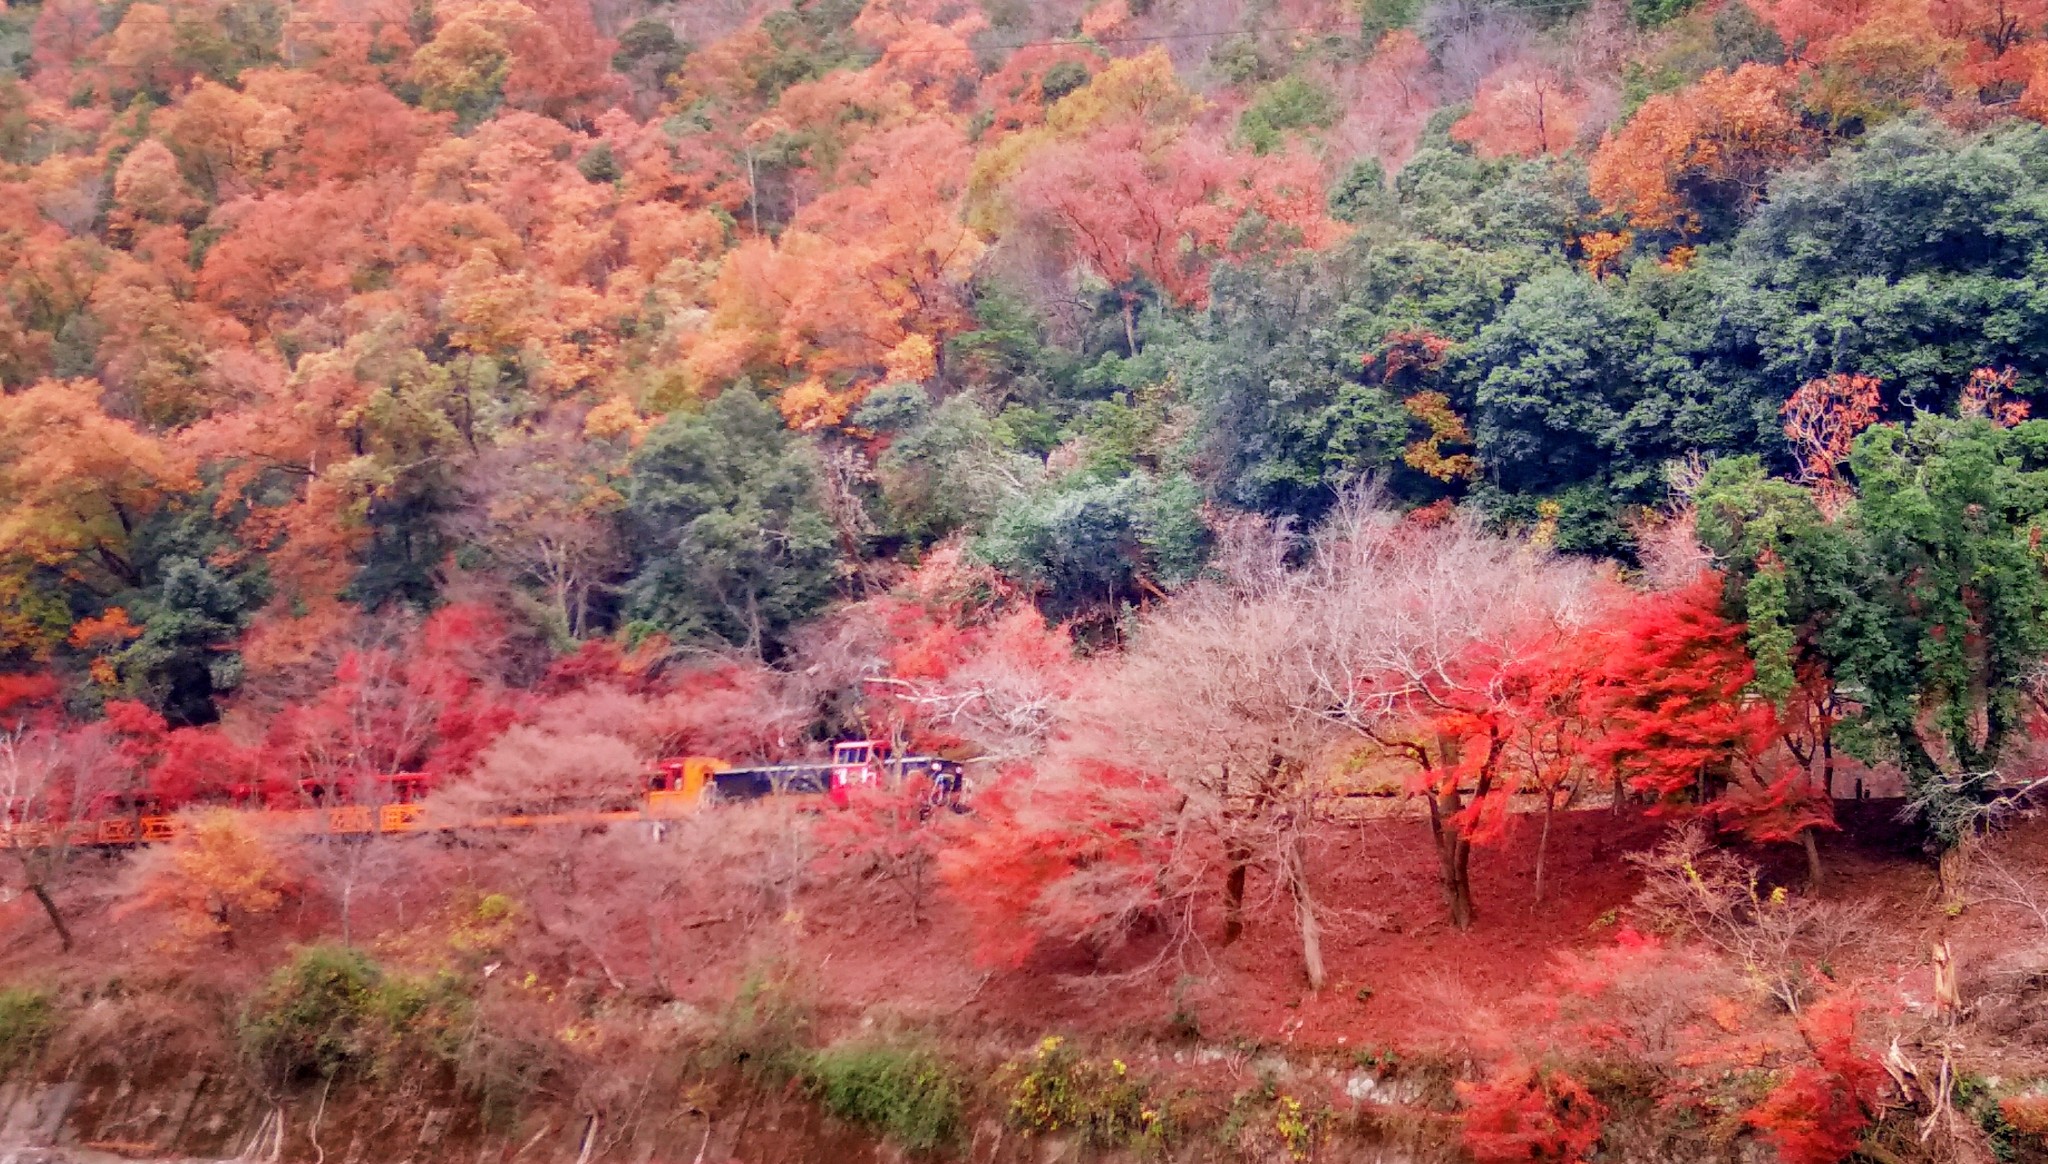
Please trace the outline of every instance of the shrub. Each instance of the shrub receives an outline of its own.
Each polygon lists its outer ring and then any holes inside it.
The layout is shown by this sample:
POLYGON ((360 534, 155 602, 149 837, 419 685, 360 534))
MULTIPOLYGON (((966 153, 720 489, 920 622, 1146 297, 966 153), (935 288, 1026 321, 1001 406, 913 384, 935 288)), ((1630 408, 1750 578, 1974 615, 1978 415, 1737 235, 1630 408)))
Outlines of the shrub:
POLYGON ((1785 1073, 1762 1104, 1745 1117, 1777 1151, 1784 1164, 1833 1164, 1844 1159, 1856 1148, 1869 1121, 1863 1109, 1830 1073, 1801 1065, 1785 1073))
POLYGON ((1467 1108, 1461 1140, 1479 1164, 1519 1164, 1536 1161, 1545 1164, 1578 1164, 1588 1158, 1599 1139, 1607 1112, 1580 1082, 1565 1073, 1538 1067, 1513 1068, 1482 1084, 1459 1087, 1467 1108))
POLYGON ((2007 1097, 1998 1103, 1996 1109, 2005 1124, 2011 1128, 2026 1135, 2038 1137, 2048 1137, 2048 1096, 2036 1094, 2023 1094, 2007 1097))
POLYGON ((373 1039, 373 1055, 368 1067, 373 1074, 387 1076, 414 1064, 456 1062, 474 1007, 459 978, 445 972, 426 977, 386 975, 371 996, 367 1016, 373 1039))
POLYGON ((1041 77, 1040 86, 1045 103, 1049 105, 1087 84, 1091 79, 1089 71, 1083 63, 1077 60, 1062 60, 1049 67, 1041 77))
POLYGON ((1643 887, 1634 900, 1634 913, 1653 930, 1686 934, 1700 939, 1740 965, 1759 988, 1795 1016, 1829 981, 1832 963, 1866 931, 1872 918, 1869 904, 1849 905, 1790 896, 1782 887, 1766 891, 1762 886, 1757 865, 1715 846, 1707 830, 1695 821, 1680 829, 1652 851, 1626 858, 1644 872, 1643 887))
POLYGON ((0 990, 0 1077, 32 1063, 49 1039, 56 1026, 54 1008, 48 993, 32 987, 11 987, 0 990))
POLYGON ((1857 1148, 1877 1106, 1885 1072, 1876 1059, 1856 1046, 1856 1022, 1860 1007, 1854 996, 1833 996, 1812 1007, 1800 1024, 1816 1065, 1798 1064, 1785 1071, 1761 1104, 1743 1117, 1775 1148, 1784 1164, 1837 1164, 1857 1148))
POLYGON ((274 1078, 285 1082, 310 1077, 328 1078, 349 1070, 372 1076, 423 1061, 451 1060, 467 1001, 450 975, 424 979, 389 975, 360 950, 330 945, 302 947, 277 971, 244 1013, 240 1030, 244 1051, 274 1078))
POLYGON ((1314 128, 1325 128, 1334 124, 1339 112, 1335 95, 1328 89, 1300 75, 1291 75, 1263 89, 1241 117, 1239 131, 1244 140, 1259 154, 1269 153, 1283 143, 1286 132, 1314 128))
POLYGON ((877 1045, 853 1045, 830 1048, 814 1056, 807 1074, 812 1091, 832 1115, 877 1129, 912 1151, 930 1151, 951 1140, 961 1118, 961 1091, 948 1064, 929 1052, 877 1045))
POLYGON ((1119 1059, 1104 1063, 1075 1054, 1059 1036, 1045 1038, 1027 1062, 1006 1064, 998 1078, 1009 1082, 1010 1097, 1006 1115, 1010 1125, 1028 1133, 1073 1132, 1094 1147, 1119 1147, 1143 1140, 1163 1140, 1166 1126, 1157 1107, 1150 1102, 1150 1088, 1129 1076, 1126 1065, 1119 1059))
POLYGON ((780 1083, 803 1074, 808 1064, 807 1050, 813 1018, 807 989, 791 971, 777 964, 767 963, 749 969, 729 1009, 721 1016, 711 1052, 724 1064, 736 1066, 752 1078, 780 1083))
POLYGON ((1241 1091, 1232 1097, 1230 1110, 1217 1131, 1219 1141, 1234 1148, 1241 1159, 1305 1161, 1313 1158, 1329 1112, 1327 1108, 1307 1108, 1299 1098, 1281 1092, 1276 1081, 1267 1075, 1258 1087, 1241 1091))
POLYGON ((285 1081, 310 1075, 331 1076, 363 1055, 362 1030, 373 992, 381 980, 381 971, 366 955, 352 949, 318 944, 298 950, 290 962, 278 969, 244 1015, 241 1031, 244 1048, 264 1067, 285 1081))

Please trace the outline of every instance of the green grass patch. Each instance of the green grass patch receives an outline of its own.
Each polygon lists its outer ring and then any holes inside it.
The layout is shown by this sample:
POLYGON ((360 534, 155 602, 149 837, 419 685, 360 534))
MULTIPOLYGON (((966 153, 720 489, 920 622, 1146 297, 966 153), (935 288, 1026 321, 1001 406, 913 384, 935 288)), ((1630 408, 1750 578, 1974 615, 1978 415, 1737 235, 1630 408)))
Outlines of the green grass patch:
POLYGON ((0 1076, 8 1075, 33 1063, 54 1033, 57 1025, 56 1010, 50 995, 41 989, 30 987, 11 987, 0 990, 0 1076))
POLYGON ((836 1117, 875 1129, 911 1151, 931 1151, 952 1141, 962 1118, 962 1090, 949 1063, 929 1051, 878 1044, 849 1044, 826 1049, 813 1057, 806 1077, 812 1091, 824 1108, 836 1117))

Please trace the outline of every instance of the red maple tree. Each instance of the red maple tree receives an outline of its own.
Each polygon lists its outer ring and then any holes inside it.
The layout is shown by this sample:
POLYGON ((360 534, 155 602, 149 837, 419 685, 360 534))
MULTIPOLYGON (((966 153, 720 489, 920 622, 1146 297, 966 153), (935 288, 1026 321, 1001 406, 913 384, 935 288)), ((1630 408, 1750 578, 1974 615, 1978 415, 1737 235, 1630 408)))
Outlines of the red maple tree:
POLYGON ((1744 628, 1720 615, 1723 586, 1718 575, 1706 574, 1685 589, 1638 595, 1599 643, 1599 668, 1591 696, 1601 728, 1588 755, 1623 788, 1651 799, 1662 812, 1709 811, 1758 841, 1800 840, 1811 848, 1812 831, 1835 827, 1831 800, 1785 745, 1785 726, 1775 706, 1750 690, 1756 671, 1744 639, 1744 628))
POLYGON ((1185 902, 1186 887, 1172 872, 1184 867, 1188 855, 1176 842, 1175 817, 1183 797, 1158 775, 1095 758, 1036 771, 1014 769, 975 796, 977 827, 941 856, 940 871, 950 892, 974 922, 977 958, 987 965, 1020 965, 1043 942, 1082 943, 1099 957, 1117 948, 1146 922, 1167 922, 1185 902))

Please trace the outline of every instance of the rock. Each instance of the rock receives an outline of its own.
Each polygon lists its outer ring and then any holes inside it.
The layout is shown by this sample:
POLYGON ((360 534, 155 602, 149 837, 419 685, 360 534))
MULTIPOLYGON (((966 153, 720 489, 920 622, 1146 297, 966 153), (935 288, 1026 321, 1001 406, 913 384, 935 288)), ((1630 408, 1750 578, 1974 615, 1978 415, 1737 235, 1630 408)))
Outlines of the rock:
POLYGON ((79 1090, 78 1083, 68 1082, 59 1084, 27 1088, 18 1093, 6 1112, 4 1125, 0 1125, 0 1143, 28 1146, 45 1146, 55 1142, 79 1090))
POLYGON ((429 1146, 439 1143, 446 1132, 452 1118, 452 1110, 445 1108, 434 1108, 429 1110, 422 1124, 417 1142, 422 1146, 429 1146))
POLYGON ((1081 1158, 1079 1141, 1073 1138, 1061 1136, 1047 1136, 1040 1141, 1038 1155, 1038 1164, 1072 1164, 1081 1158))
POLYGON ((1371 1071, 1359 1070, 1351 1073, 1344 1081, 1344 1094, 1354 1102, 1388 1105, 1402 1105, 1416 1102, 1421 1098, 1422 1088, 1418 1082, 1398 1079, 1386 1079, 1371 1071))

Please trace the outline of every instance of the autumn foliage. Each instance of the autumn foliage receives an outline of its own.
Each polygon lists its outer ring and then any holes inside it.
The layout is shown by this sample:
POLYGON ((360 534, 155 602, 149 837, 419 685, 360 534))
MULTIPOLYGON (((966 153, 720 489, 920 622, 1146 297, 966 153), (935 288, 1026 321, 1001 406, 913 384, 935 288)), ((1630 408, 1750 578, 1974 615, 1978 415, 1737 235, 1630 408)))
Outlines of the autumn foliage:
POLYGON ((129 909, 157 911, 170 922, 170 941, 192 949, 211 941, 231 950, 240 936, 278 911, 300 886, 287 857, 262 831, 258 819, 218 809, 195 817, 181 839, 170 847, 152 851, 148 863, 137 871, 138 887, 129 909))
POLYGON ((1876 1110, 1885 1076, 1883 1068, 1855 1043, 1859 1004, 1852 998, 1832 997, 1811 1008, 1801 1021, 1801 1031, 1812 1053, 1813 1063, 1796 1065, 1786 1070, 1761 1105, 1744 1116, 1789 1164, 1838 1164, 1856 1149, 1876 1110))
POLYGON ((1087 758, 1070 765, 1035 775, 1019 770, 981 787, 975 806, 981 825, 942 858, 940 870, 954 896, 976 922, 977 957, 996 966, 1021 964, 1042 941, 1084 944, 1100 955, 1119 947, 1143 921, 1162 919, 1175 907, 1180 891, 1161 871, 1177 868, 1174 817, 1179 796, 1156 774, 1087 758))
MULTIPOLYGON (((1366 927, 1331 839, 1413 844, 1444 909, 1455 930, 1560 912, 1553 825, 1576 809, 1714 823, 1753 843, 1803 843, 1834 827, 1832 732, 1877 703, 1819 655, 1760 659, 1738 587, 1783 581, 1791 555, 1707 551, 1700 489, 1746 464, 1840 535, 1857 528, 1849 458, 1901 411, 1952 406, 1966 439, 2009 442, 1972 472, 2036 473, 2029 401, 2044 373, 2014 315, 2032 236, 1971 216, 2024 213, 2036 165, 1993 122, 2048 118, 2048 0, 1759 0, 1612 6, 1051 3, 871 0, 656 5, 644 0, 300 0, 295 5, 45 0, 0 15, 0 831, 5 900, 42 909, 64 955, 99 956, 106 901, 181 973, 329 935, 449 974, 527 1020, 546 1053, 452 1074, 589 1100, 589 1139, 628 1140, 590 1096, 676 1094, 672 1078, 587 1092, 559 1080, 647 1033, 599 1029, 803 947, 820 886, 856 894, 930 944, 968 933, 988 981, 1060 967, 1198 977, 1285 925, 1313 1019, 1366 927), (918 776, 704 812, 650 809, 666 761, 804 762, 853 739, 965 766, 959 800, 918 776), (332 814, 423 800, 439 841, 300 843, 332 814), (1848 216, 1852 242, 1809 247, 1796 216, 1833 217, 1818 191, 1911 207, 1848 216), (1963 178, 1850 183, 1851 161, 1961 157, 1963 178), (1963 226, 1924 262, 1918 214, 1963 226), (1656 570, 1650 529, 1670 533, 1682 571, 1656 570), (1724 303, 1784 307, 1777 331, 1724 303), (1825 276, 1785 273, 1830 249, 1825 276)), ((1609 1119, 1585 1062, 1624 1047, 1674 1077, 1708 1063, 1757 1085, 1732 1109, 1787 1161, 1839 1160, 1881 1110, 1881 1090, 1846 1003, 1811 1007, 1794 1048, 1723 1040, 1740 1000, 1706 955, 1629 932, 1559 966, 1483 1039, 1460 1135, 1476 1160, 1589 1161, 1609 1119)), ((2038 697, 2036 658, 1943 629, 1909 660, 1954 667, 1888 704, 1963 739, 2038 697), (1974 693, 1979 655, 2012 673, 1961 714, 1923 709, 1974 693)), ((1981 560, 2035 582, 2039 546, 2011 536, 1981 560)), ((1957 584, 1960 612, 2042 609, 2033 596, 1988 602, 1981 572, 1957 584)), ((1922 593, 1857 648, 1925 622, 1922 593)), ((1930 553, 1903 580, 1916 587, 1965 556, 1930 553)), ((1799 627, 1814 642, 1843 630, 1820 612, 1799 627)))
POLYGON ((1713 71, 1683 94, 1661 94, 1650 98, 1624 128, 1605 139, 1591 162, 1591 190, 1611 210, 1625 214, 1638 229, 1671 232, 1682 238, 1700 229, 1702 211, 1711 206, 1745 207, 1755 201, 1772 172, 1815 147, 1815 139, 1790 101, 1797 81, 1790 72, 1758 64, 1746 64, 1731 72, 1713 71))
POLYGON ((1472 112, 1452 127, 1453 138, 1471 143, 1481 157, 1528 156, 1563 152, 1576 142, 1587 101, 1574 82, 1554 66, 1526 60, 1505 65, 1486 79, 1474 101, 1472 112))
POLYGON ((1511 1066, 1481 1084, 1459 1086, 1466 1109, 1460 1137, 1466 1149, 1480 1164, 1508 1164, 1520 1161, 1541 1161, 1547 1164, 1581 1164, 1589 1158, 1598 1142, 1607 1111, 1579 1082, 1563 1072, 1539 1067, 1511 1066))
MULTIPOLYGON (((1800 456, 1800 479, 1811 482, 1834 480, 1839 466, 1847 460, 1853 438, 1877 419, 1881 405, 1881 383, 1875 377, 1836 373, 1806 382, 1788 399, 1781 411, 1786 436, 1800 456)), ((1973 376, 1968 392, 1978 394, 1980 410, 1988 407, 1995 384, 1973 376)))
POLYGON ((1595 697, 1598 718, 1605 726, 1590 750, 1597 764, 1637 792, 1659 803, 1704 805, 1759 840, 1786 840, 1811 827, 1832 827, 1832 802, 1813 788, 1810 774, 1783 753, 1779 715, 1771 704, 1750 694, 1756 671, 1739 626, 1719 612, 1721 581, 1707 574, 1682 591, 1638 597, 1607 637, 1595 697))

